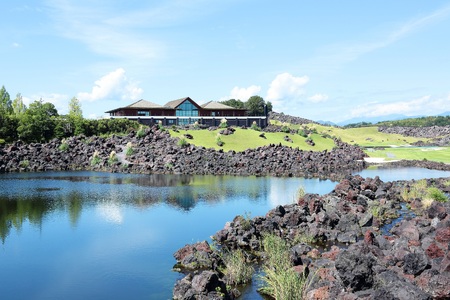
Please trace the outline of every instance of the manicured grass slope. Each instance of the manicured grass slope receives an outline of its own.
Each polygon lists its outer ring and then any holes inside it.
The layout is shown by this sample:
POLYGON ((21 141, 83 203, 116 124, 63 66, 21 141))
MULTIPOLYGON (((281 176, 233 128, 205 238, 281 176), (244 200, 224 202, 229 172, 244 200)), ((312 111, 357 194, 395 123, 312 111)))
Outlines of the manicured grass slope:
POLYGON ((192 135, 193 139, 190 140, 186 139, 189 143, 199 146, 203 146, 207 148, 222 149, 226 151, 232 150, 237 151, 244 151, 250 148, 255 148, 266 145, 273 144, 280 144, 296 148, 297 147, 303 150, 321 151, 326 150, 331 150, 335 145, 334 141, 331 139, 324 138, 317 134, 310 135, 311 137, 316 144, 315 146, 310 146, 304 141, 307 139, 297 134, 273 133, 265 133, 265 138, 259 137, 261 132, 249 129, 236 128, 235 133, 230 135, 220 135, 220 138, 224 143, 223 147, 219 147, 216 142, 219 130, 212 131, 206 130, 181 130, 178 132, 170 131, 171 136, 181 138, 184 134, 188 133, 192 135), (284 140, 284 139, 287 134, 292 141, 292 143, 284 140))
MULTIPOLYGON (((297 134, 275 133, 265 133, 265 139, 258 136, 262 133, 254 130, 237 128, 234 134, 225 136, 220 134, 220 138, 224 143, 223 147, 219 147, 216 142, 219 130, 212 131, 206 130, 181 130, 177 132, 170 130, 171 137, 182 137, 187 133, 191 134, 194 138, 191 140, 186 139, 188 143, 208 148, 239 151, 271 144, 280 144, 309 151, 309 150, 316 151, 331 150, 335 145, 333 137, 338 138, 347 143, 369 148, 374 147, 385 147, 385 150, 379 150, 367 149, 366 152, 370 157, 385 158, 387 160, 421 160, 425 159, 439 162, 450 163, 450 147, 432 148, 423 148, 409 147, 410 144, 420 140, 427 141, 427 139, 422 138, 406 137, 396 134, 389 134, 378 132, 377 126, 346 129, 315 124, 299 125, 284 124, 293 129, 307 128, 316 132, 310 136, 313 140, 316 146, 311 146, 305 142, 306 139, 297 134), (286 135, 293 141, 293 143, 283 140, 286 135), (323 137, 328 136, 332 138, 323 137)), ((273 125, 282 125, 280 122, 272 121, 273 125)))

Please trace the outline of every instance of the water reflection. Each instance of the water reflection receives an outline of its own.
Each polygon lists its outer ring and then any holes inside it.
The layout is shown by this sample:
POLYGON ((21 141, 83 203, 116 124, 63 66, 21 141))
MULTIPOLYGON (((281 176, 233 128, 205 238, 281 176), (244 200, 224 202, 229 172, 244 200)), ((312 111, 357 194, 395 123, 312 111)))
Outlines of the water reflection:
POLYGON ((212 203, 220 203, 237 196, 256 201, 267 193, 269 181, 254 177, 248 177, 243 180, 239 180, 235 177, 223 176, 157 175, 148 176, 82 172, 75 173, 25 174, 11 174, 0 177, 0 234, 3 244, 13 227, 19 232, 23 223, 27 221, 34 225, 39 227, 47 216, 53 213, 67 213, 71 226, 76 227, 85 207, 90 207, 94 206, 98 216, 109 223, 121 224, 124 220, 122 209, 123 205, 144 209, 164 203, 178 210, 189 212, 200 202, 212 203))

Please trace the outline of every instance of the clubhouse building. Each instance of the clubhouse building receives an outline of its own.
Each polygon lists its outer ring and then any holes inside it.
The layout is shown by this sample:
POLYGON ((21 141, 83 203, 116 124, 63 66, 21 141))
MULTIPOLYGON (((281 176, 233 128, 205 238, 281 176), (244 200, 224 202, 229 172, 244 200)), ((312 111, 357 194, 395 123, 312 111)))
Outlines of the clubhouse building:
POLYGON ((162 106, 152 102, 144 100, 140 100, 127 106, 107 111, 111 118, 126 118, 140 122, 142 124, 149 125, 156 124, 160 122, 165 126, 180 125, 187 125, 196 123, 207 126, 218 126, 224 117, 227 121, 228 125, 237 126, 245 126, 250 127, 254 121, 261 128, 266 127, 268 122, 267 118, 267 114, 263 116, 247 116, 246 109, 240 109, 228 106, 221 103, 212 101, 199 105, 189 97, 171 101, 162 106))

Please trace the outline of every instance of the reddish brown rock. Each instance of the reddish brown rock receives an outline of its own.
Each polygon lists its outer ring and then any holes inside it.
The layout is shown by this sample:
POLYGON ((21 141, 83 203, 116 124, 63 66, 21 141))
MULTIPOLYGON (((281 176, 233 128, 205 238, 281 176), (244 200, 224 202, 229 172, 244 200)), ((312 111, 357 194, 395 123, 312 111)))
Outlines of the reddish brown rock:
POLYGON ((436 243, 432 243, 426 250, 426 253, 428 257, 432 259, 442 257, 446 254, 445 253, 436 243))
POLYGON ((450 242, 450 227, 443 227, 445 228, 440 228, 436 230, 436 241, 443 243, 447 243, 450 242))

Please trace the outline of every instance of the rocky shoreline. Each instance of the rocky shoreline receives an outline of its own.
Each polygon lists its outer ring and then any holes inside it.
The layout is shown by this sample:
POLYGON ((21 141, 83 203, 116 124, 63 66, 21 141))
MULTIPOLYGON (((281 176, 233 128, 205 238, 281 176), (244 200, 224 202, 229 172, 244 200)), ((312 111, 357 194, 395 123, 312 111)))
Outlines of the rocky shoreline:
POLYGON ((140 135, 135 131, 130 132, 127 136, 112 136, 107 138, 78 136, 63 140, 55 139, 45 144, 34 143, 26 144, 19 141, 0 149, 0 173, 58 170, 88 170, 147 174, 232 175, 246 176, 250 175, 263 176, 287 176, 329 178, 337 180, 353 171, 365 168, 366 164, 362 159, 367 155, 358 147, 337 141, 337 147, 330 151, 313 152, 296 149, 280 145, 271 145, 239 152, 208 149, 191 145, 179 145, 179 139, 171 138, 167 131, 154 126, 146 129, 144 133, 140 135), (114 158, 110 157, 114 151, 114 158), (97 162, 93 161, 95 155, 97 162))
MULTIPOLYGON (((305 299, 448 299, 450 292, 450 202, 434 202, 427 208, 420 198, 412 200, 408 205, 414 209, 414 213, 397 217, 402 205, 401 192, 413 185, 414 181, 383 182, 378 178, 363 178, 359 176, 349 176, 337 184, 332 192, 325 195, 307 194, 295 204, 276 207, 264 216, 251 219, 238 216, 212 237, 224 249, 243 249, 256 261, 261 248, 261 239, 265 233, 271 233, 291 242, 290 256, 296 271, 307 277, 307 284, 303 295, 305 299), (297 237, 308 237, 306 243, 297 237), (387 226, 394 219, 395 226, 387 226)), ((205 242, 187 245, 174 254, 179 269, 189 274, 175 284, 173 292, 174 299, 233 299, 239 296, 239 291, 235 288, 224 289, 225 279, 220 267, 223 263, 221 256, 205 242)), ((449 178, 427 180, 427 185, 437 187, 449 194, 449 178)))

